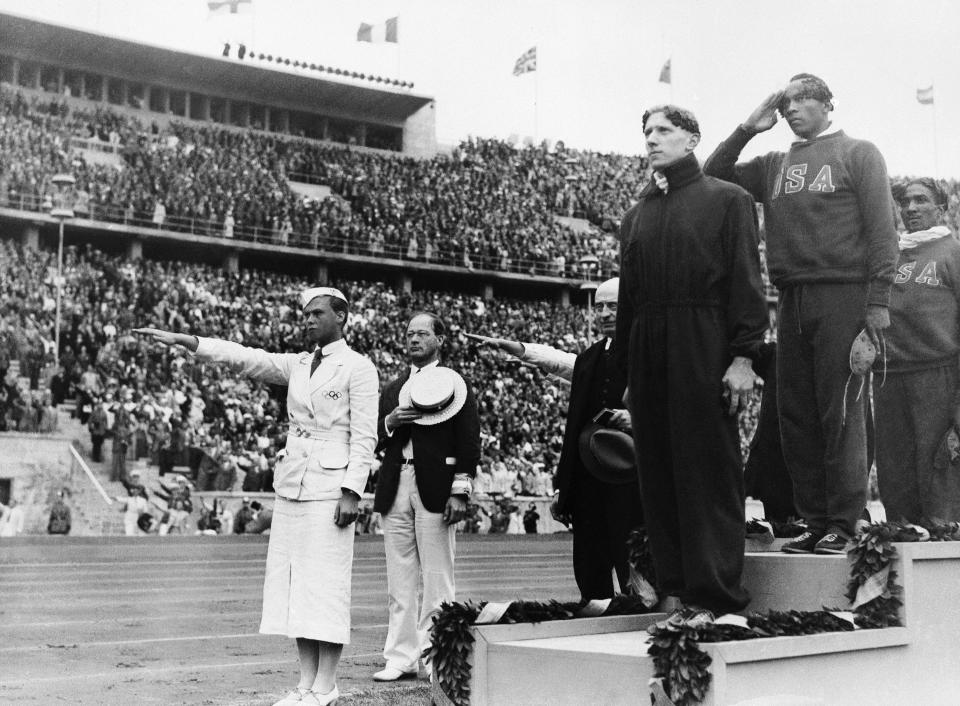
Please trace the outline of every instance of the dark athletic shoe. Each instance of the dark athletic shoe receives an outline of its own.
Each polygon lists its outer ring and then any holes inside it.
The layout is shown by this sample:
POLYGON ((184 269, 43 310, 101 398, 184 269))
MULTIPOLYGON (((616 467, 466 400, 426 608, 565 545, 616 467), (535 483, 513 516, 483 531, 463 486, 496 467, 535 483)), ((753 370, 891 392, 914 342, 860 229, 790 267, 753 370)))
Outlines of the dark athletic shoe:
POLYGON ((844 537, 835 533, 829 533, 824 536, 816 545, 814 549, 814 553, 819 554, 829 555, 846 554, 847 539, 844 537))
POLYGON ((823 539, 823 535, 812 531, 806 531, 792 540, 784 544, 781 549, 782 552, 794 554, 806 554, 813 553, 819 542, 823 539))

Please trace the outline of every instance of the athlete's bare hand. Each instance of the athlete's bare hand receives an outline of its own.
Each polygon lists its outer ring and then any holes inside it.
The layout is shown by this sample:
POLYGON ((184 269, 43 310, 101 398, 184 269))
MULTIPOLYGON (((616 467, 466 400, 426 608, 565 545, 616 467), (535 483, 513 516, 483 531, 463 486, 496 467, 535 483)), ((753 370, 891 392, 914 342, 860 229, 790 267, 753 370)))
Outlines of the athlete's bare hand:
POLYGON ((777 122, 778 118, 777 114, 778 108, 785 92, 781 90, 770 94, 750 115, 741 126, 748 132, 754 134, 766 131, 772 128, 777 122))

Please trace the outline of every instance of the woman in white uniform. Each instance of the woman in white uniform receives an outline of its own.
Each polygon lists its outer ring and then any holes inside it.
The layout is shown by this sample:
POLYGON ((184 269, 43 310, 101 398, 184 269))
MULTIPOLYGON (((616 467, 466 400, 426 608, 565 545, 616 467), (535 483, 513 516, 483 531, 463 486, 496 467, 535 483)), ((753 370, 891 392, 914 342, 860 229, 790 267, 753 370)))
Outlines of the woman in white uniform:
POLYGON ((378 374, 371 360, 349 349, 342 336, 348 313, 347 299, 337 288, 319 287, 303 291, 300 298, 308 341, 317 348, 312 352, 280 354, 245 347, 235 343, 146 328, 134 330, 166 345, 182 345, 204 360, 230 363, 240 374, 273 384, 286 384, 289 421, 285 456, 276 466, 274 481, 276 496, 268 552, 260 633, 285 634, 297 641, 301 675, 297 686, 274 706, 324 706, 337 701, 336 671, 343 645, 350 641, 350 593, 354 531, 360 497, 368 477, 375 447, 379 391, 378 374))

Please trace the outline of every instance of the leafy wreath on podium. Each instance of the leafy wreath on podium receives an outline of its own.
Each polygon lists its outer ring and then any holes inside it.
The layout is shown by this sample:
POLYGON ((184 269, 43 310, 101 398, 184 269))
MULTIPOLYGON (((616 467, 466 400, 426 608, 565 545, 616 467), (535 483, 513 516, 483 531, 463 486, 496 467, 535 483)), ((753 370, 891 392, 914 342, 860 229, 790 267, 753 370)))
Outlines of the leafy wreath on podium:
POLYGON ((651 627, 652 643, 649 651, 654 663, 655 675, 667 701, 657 701, 675 706, 691 706, 702 702, 710 686, 710 656, 700 648, 700 643, 708 643, 769 637, 818 634, 823 632, 852 631, 856 627, 867 629, 899 626, 902 590, 892 565, 897 553, 893 542, 940 541, 960 540, 960 526, 956 523, 938 523, 925 527, 895 523, 881 523, 868 526, 857 536, 848 554, 851 564, 851 574, 845 594, 853 606, 852 613, 832 610, 810 611, 771 611, 749 615, 746 627, 724 624, 709 624, 697 627, 664 622, 651 627))
MULTIPOLYGON (((663 622, 650 627, 651 641, 649 652, 653 660, 658 691, 662 689, 664 699, 656 703, 677 706, 692 706, 703 701, 710 686, 710 657, 699 644, 783 636, 791 636, 899 626, 902 589, 892 565, 897 554, 894 542, 939 541, 960 541, 960 526, 956 523, 936 523, 923 527, 892 522, 869 525, 857 536, 848 554, 851 564, 851 574, 845 594, 853 606, 852 612, 832 610, 808 611, 771 611, 749 615, 746 627, 728 624, 709 624, 697 627, 663 622)), ((531 623, 606 615, 643 614, 651 611, 638 596, 624 595, 599 603, 518 601, 500 605, 484 602, 444 603, 433 621, 430 645, 423 654, 432 665, 441 690, 454 706, 468 706, 470 699, 470 660, 474 639, 470 629, 477 624, 531 623)), ((636 574, 653 584, 653 571, 645 534, 635 530, 628 545, 632 566, 636 574)))
MULTIPOLYGON (((532 623, 588 617, 641 614, 651 612, 652 606, 649 596, 631 595, 617 595, 608 601, 592 601, 584 605, 579 602, 537 601, 516 601, 506 604, 461 602, 444 603, 432 622, 430 646, 425 650, 423 656, 432 666, 437 682, 444 694, 454 706, 468 706, 470 699, 470 658, 475 640, 470 629, 478 624, 503 624, 532 623)), ((631 581, 632 585, 653 585, 652 563, 644 529, 633 529, 627 544, 634 578, 643 580, 631 581)))

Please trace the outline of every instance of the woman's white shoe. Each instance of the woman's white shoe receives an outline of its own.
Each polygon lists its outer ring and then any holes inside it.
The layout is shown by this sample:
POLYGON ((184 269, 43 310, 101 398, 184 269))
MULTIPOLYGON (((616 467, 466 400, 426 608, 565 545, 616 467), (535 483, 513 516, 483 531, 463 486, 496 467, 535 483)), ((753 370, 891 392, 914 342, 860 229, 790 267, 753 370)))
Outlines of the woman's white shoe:
POLYGON ((307 689, 296 687, 289 694, 279 701, 275 702, 272 706, 293 706, 294 704, 298 704, 302 702, 304 697, 311 692, 307 689))
POLYGON ((312 690, 308 691, 299 703, 306 706, 332 706, 338 700, 340 695, 336 683, 332 690, 324 695, 312 690))

